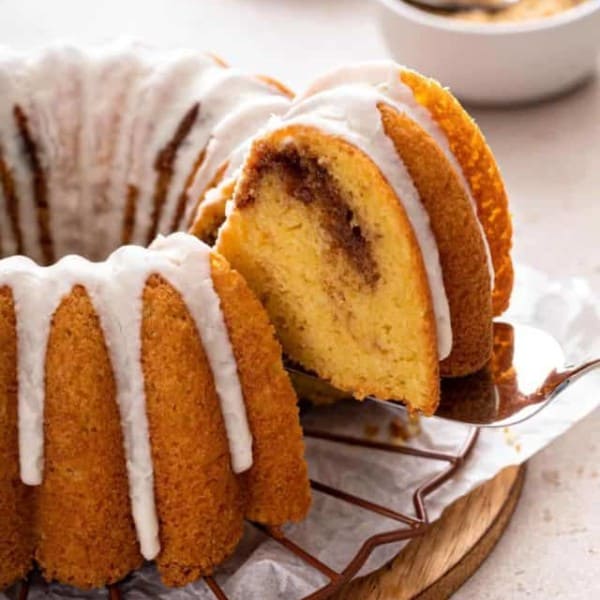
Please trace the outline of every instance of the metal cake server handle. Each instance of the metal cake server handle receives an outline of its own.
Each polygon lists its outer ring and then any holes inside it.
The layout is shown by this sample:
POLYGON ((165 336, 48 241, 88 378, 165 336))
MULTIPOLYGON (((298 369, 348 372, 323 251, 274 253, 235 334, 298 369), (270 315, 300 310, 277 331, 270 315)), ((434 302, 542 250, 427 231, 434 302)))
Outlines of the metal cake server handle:
POLYGON ((577 365, 567 365, 562 348, 550 334, 538 328, 504 322, 494 322, 494 343, 492 359, 483 369, 470 376, 453 379, 443 379, 441 386, 441 399, 436 416, 480 426, 493 427, 505 427, 525 421, 541 411, 573 383, 584 375, 600 367, 600 359, 590 360, 577 365))
MULTIPOLYGON (((564 354, 558 342, 549 334, 537 328, 505 322, 495 322, 493 354, 488 364, 477 373, 459 378, 444 378, 441 382, 441 400, 435 416, 472 425, 484 427, 506 427, 529 419, 546 407, 574 382, 584 375, 600 367, 600 358, 584 362, 575 366, 565 366, 564 354)), ((314 393, 322 398, 339 399, 350 396, 295 367, 288 367, 300 396, 310 396, 314 393)), ((383 402, 389 407, 407 410, 401 402, 368 397, 372 401, 383 402)))

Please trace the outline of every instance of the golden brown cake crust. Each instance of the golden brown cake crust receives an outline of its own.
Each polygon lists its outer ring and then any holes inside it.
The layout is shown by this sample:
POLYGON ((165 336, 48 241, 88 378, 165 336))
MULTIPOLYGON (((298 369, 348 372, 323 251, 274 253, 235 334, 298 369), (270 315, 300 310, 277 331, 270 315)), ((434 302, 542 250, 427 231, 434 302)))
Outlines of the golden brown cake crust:
POLYGON ((462 187, 457 175, 435 142, 412 119, 381 102, 379 106, 386 134, 390 137, 408 170, 428 214, 439 252, 445 289, 450 308, 453 338, 451 354, 441 363, 441 374, 445 376, 459 376, 476 371, 490 359, 492 344, 492 328, 491 283, 486 260, 485 249, 479 228, 468 197, 462 187))
POLYGON ((221 301, 221 305, 232 344, 244 395, 248 419, 253 436, 253 467, 242 476, 248 495, 246 511, 246 518, 268 525, 282 525, 289 521, 298 521, 305 517, 310 505, 311 498, 296 396, 281 360, 281 349, 275 338, 274 331, 263 308, 241 276, 230 268, 226 260, 214 252, 211 257, 213 283, 221 301))
POLYGON ((77 285, 62 302, 53 317, 47 352, 44 440, 44 476, 42 485, 36 488, 36 507, 35 516, 37 539, 36 558, 47 580, 55 579, 83 588, 96 587, 118 581, 142 563, 131 515, 127 477, 119 412, 115 398, 116 390, 112 369, 98 317, 84 288, 77 285))
POLYGON ((234 550, 241 536, 243 527, 243 497, 239 483, 231 469, 229 447, 211 371, 193 320, 179 294, 164 279, 155 275, 149 279, 144 292, 144 307, 142 331, 145 387, 155 478, 155 490, 160 533, 161 551, 157 563, 163 582, 170 586, 181 586, 209 573, 234 550))
POLYGON ((258 75, 257 78, 270 86, 274 88, 290 99, 294 97, 294 92, 278 80, 272 77, 264 75, 258 75))
POLYGON ((17 414, 17 364, 16 321, 12 293, 9 288, 3 287, 0 290, 0 590, 27 574, 32 565, 33 553, 33 533, 31 516, 33 512, 33 498, 32 489, 21 483, 19 471, 17 414))
POLYGON ((452 151, 456 157, 469 184, 478 208, 478 215, 487 238, 495 273, 494 289, 492 299, 494 316, 500 315, 508 306, 513 284, 513 269, 510 254, 512 242, 512 226, 508 206, 508 201, 499 169, 480 129, 455 98, 437 82, 405 68, 400 75, 401 80, 412 89, 418 103, 426 107, 446 135, 452 151))

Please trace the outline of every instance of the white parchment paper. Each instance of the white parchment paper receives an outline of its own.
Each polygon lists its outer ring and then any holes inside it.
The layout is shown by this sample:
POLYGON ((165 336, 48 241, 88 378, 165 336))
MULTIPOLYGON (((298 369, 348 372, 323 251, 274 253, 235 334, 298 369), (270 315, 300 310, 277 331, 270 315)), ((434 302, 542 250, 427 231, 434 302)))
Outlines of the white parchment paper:
MULTIPOLYGON (((522 463, 600 405, 600 375, 592 374, 572 386, 555 402, 531 420, 509 429, 484 429, 468 461, 451 480, 427 498, 426 505, 431 519, 438 518, 444 508, 506 467, 522 463)), ((444 469, 446 463, 308 439, 306 443, 310 478, 412 515, 412 493, 417 486, 444 469)), ((563 346, 568 362, 576 362, 587 357, 600 356, 600 305, 585 281, 578 279, 555 281, 527 267, 520 267, 508 317, 513 321, 540 327, 551 333, 563 346)), ((236 554, 220 570, 215 578, 231 599, 300 599, 327 583, 327 579, 271 540, 247 526, 247 532, 236 554)), ((343 570, 365 540, 376 533, 390 531, 399 527, 398 523, 315 491, 311 511, 305 522, 285 528, 286 535, 333 569, 343 570)), ((382 404, 349 402, 311 411, 305 416, 305 425, 365 437, 365 427, 370 428, 373 438, 390 441, 390 421, 399 413, 382 404)), ((203 581, 173 591, 163 587, 153 566, 148 566, 132 575, 121 587, 128 599, 162 598, 168 600, 213 599, 203 581)), ((404 443, 420 448, 456 454, 465 441, 470 428, 434 418, 421 419, 421 431, 404 443)), ((56 584, 47 586, 38 581, 33 587, 30 598, 82 598, 94 600, 106 597, 106 590, 86 593, 56 584)), ((376 550, 360 572, 364 574, 382 566, 396 554, 403 544, 396 543, 376 550)), ((0 595, 0 600, 16 598, 14 590, 0 595)))

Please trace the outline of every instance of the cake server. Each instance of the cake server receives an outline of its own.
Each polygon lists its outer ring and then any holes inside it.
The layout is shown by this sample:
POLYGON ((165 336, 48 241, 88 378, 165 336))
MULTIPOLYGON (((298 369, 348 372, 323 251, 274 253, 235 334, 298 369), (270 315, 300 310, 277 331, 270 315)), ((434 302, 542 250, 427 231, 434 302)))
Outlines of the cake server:
MULTIPOLYGON (((441 400, 434 416, 481 427, 507 427, 529 419, 546 407, 576 380, 595 369, 600 369, 600 357, 575 365, 567 365, 561 346, 550 334, 538 328, 506 322, 495 322, 493 355, 488 364, 476 373, 461 378, 442 378, 441 383, 441 400)), ((326 383, 294 366, 287 366, 295 384, 302 383, 302 389, 311 388, 320 396, 335 399, 350 398, 349 394, 337 390, 326 383)), ((388 406, 407 411, 403 404, 397 401, 384 400, 368 396, 367 400, 383 402, 388 406)))

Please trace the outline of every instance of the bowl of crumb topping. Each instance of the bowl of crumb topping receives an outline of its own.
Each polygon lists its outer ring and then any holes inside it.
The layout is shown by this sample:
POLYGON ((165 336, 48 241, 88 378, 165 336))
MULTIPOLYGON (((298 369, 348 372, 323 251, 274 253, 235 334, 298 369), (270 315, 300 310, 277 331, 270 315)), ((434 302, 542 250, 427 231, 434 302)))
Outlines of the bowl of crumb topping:
POLYGON ((452 12, 431 11, 400 0, 376 0, 380 27, 394 58, 403 64, 429 74, 444 83, 463 101, 483 105, 505 105, 536 101, 557 95, 577 86, 597 72, 600 49, 600 0, 524 0, 493 13, 480 10, 452 12))

